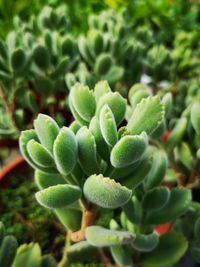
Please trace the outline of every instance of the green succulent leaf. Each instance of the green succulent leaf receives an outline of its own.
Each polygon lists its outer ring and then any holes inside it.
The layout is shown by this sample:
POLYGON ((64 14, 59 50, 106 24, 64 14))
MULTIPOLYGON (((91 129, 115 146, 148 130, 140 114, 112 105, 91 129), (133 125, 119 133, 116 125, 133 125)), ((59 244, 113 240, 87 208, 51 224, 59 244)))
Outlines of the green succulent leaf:
POLYGON ((106 53, 103 53, 99 55, 96 59, 96 60, 95 64, 94 69, 98 76, 99 74, 100 76, 106 74, 109 70, 112 64, 112 60, 111 55, 106 53))
POLYGON ((154 187, 159 186, 162 181, 163 180, 167 170, 168 164, 168 159, 166 153, 165 154, 164 150, 153 150, 152 153, 150 149, 150 153, 153 154, 153 160, 151 168, 147 177, 145 181, 145 189, 150 189, 154 187))
POLYGON ((81 241, 77 243, 70 246, 67 251, 67 254, 69 262, 80 262, 80 260, 81 258, 81 261, 90 260, 97 258, 98 252, 97 248, 88 243, 88 241, 81 241))
POLYGON ((60 221, 66 228, 67 229, 73 231, 78 231, 81 227, 82 212, 79 210, 68 207, 63 207, 65 208, 56 208, 55 212, 57 216, 60 221))
POLYGON ((200 247, 197 245, 193 244, 191 247, 191 252, 192 256, 195 260, 196 262, 200 263, 200 247))
POLYGON ((117 128, 114 116, 111 110, 108 105, 105 105, 102 109, 100 113, 100 127, 102 135, 107 144, 112 147, 115 145, 118 139, 117 128))
POLYGON ((44 207, 53 209, 62 208, 67 206, 73 203, 79 199, 81 195, 81 191, 79 187, 71 185, 65 184, 59 185, 51 186, 36 193, 36 198, 39 203, 44 207))
POLYGON ((39 143, 33 139, 27 143, 27 150, 31 158, 34 162, 36 164, 46 168, 55 166, 55 164, 53 158, 47 149, 45 148, 39 143))
POLYGON ((14 236, 8 235, 9 236, 4 237, 2 244, 0 248, 0 266, 5 267, 10 267, 12 264, 14 260, 16 254, 17 248, 17 241, 14 236))
POLYGON ((51 186, 57 185, 60 184, 66 184, 66 182, 62 177, 60 174, 57 174, 45 173, 38 170, 36 170, 35 173, 35 180, 36 184, 40 190, 47 188, 51 186))
POLYGON ((95 139, 90 130, 86 128, 88 127, 82 127, 78 132, 76 136, 77 137, 78 145, 78 155, 80 164, 84 171, 87 175, 90 175, 99 171, 99 166, 97 160, 97 155, 95 139))
POLYGON ((141 159, 141 158, 145 151, 147 147, 148 140, 147 136, 145 132, 144 132, 140 135, 133 135, 135 136, 127 135, 125 136, 120 139, 113 148, 111 152, 111 162, 113 166, 117 168, 121 168, 132 164, 141 159))
POLYGON ((133 223, 134 224, 140 224, 142 220, 143 212, 142 206, 141 203, 135 195, 134 195, 129 202, 124 205, 123 208, 125 215, 129 221, 133 223))
POLYGON ((158 188, 154 188, 146 192, 143 199, 142 205, 144 209, 144 210, 149 211, 159 210, 163 208, 167 203, 170 197, 170 191, 168 188, 160 187, 156 187, 158 188))
POLYGON ((42 267, 57 267, 57 264, 53 256, 51 255, 45 255, 42 257, 41 266, 42 267))
POLYGON ((146 222, 150 224, 163 224, 172 221, 176 219, 187 211, 191 203, 191 191, 185 188, 174 188, 170 190, 172 191, 171 192, 169 200, 165 206, 161 210, 149 212, 147 215, 146 222))
POLYGON ((107 93, 111 92, 111 89, 107 81, 99 81, 99 82, 95 84, 94 90, 94 94, 97 104, 99 100, 103 95, 105 95, 107 93))
MULTIPOLYGON (((96 103, 95 98, 93 93, 89 88, 88 86, 85 86, 78 83, 76 83, 70 92, 70 100, 73 106, 73 107, 79 116, 84 120, 88 122, 89 122, 94 115, 95 113, 96 107, 96 103)), ((73 109, 72 112, 73 114, 73 109)))
POLYGON ((12 68, 13 68, 15 72, 23 71, 26 65, 27 61, 27 57, 25 52, 22 48, 18 48, 12 52, 11 57, 11 62, 12 68))
POLYGON ((129 232, 121 231, 111 230, 98 226, 91 226, 86 228, 86 238, 89 243, 94 246, 99 247, 113 246, 117 245, 128 244, 132 242, 135 238, 135 235, 134 235, 129 232))
POLYGON ((39 68, 44 69, 48 68, 48 67, 50 63, 50 55, 48 49, 44 46, 39 44, 35 46, 33 50, 33 54, 32 56, 34 61, 39 68))
POLYGON ((177 263, 187 250, 188 244, 186 240, 183 235, 177 232, 170 232, 160 237, 160 241, 158 245, 155 249, 155 250, 150 253, 146 253, 141 255, 141 259, 140 264, 144 267, 170 267, 177 263))
POLYGON ((146 235, 142 234, 136 234, 136 238, 132 243, 133 248, 139 251, 144 252, 150 252, 152 251, 158 246, 159 242, 159 236, 155 233, 153 233, 151 234, 146 235))
POLYGON ((143 132, 144 131, 148 134, 150 134, 157 128, 164 117, 164 107, 161 103, 158 96, 151 97, 150 95, 150 97, 143 99, 142 100, 136 107, 133 112, 132 116, 127 125, 127 130, 132 134, 139 134, 143 132))
POLYGON ((42 145, 52 153, 53 151, 53 145, 56 138, 59 132, 59 128, 57 124, 52 118, 48 116, 43 114, 39 114, 37 118, 34 122, 34 125, 36 133, 42 145))
POLYGON ((76 164, 77 160, 78 148, 77 141, 75 135, 70 128, 64 127, 60 130, 60 131, 56 138, 54 142, 53 149, 53 153, 55 161, 58 171, 62 174, 67 175, 72 172, 76 164))
POLYGON ((171 132, 167 142, 167 148, 170 152, 182 139, 184 134, 185 134, 187 125, 187 119, 185 117, 181 117, 183 118, 180 118, 171 132))
POLYGON ((110 157, 110 153, 109 148, 103 137, 101 132, 100 125, 98 118, 95 115, 90 122, 89 127, 89 129, 93 135, 94 136, 98 154, 105 160, 108 162, 110 157))
POLYGON ((196 102, 192 105, 191 112, 191 119, 192 125, 195 130, 197 134, 200 134, 200 102, 196 102))
POLYGON ((132 191, 116 182, 113 180, 107 177, 103 177, 102 175, 91 175, 86 181, 83 189, 85 197, 90 201, 95 204, 101 207, 105 208, 112 209, 120 207, 124 205, 130 200, 132 193, 132 191))
POLYGON ((34 267, 40 267, 41 265, 41 250, 38 244, 31 243, 29 244, 24 244, 19 247, 13 264, 13 267, 19 267, 25 265, 23 266, 34 267))
POLYGON ((125 245, 118 245, 114 246, 110 246, 112 247, 110 248, 112 256, 115 262, 121 266, 132 266, 132 257, 130 252, 127 246, 125 245))
POLYGON ((99 100, 97 106, 96 114, 99 116, 102 108, 106 103, 110 108, 115 118, 116 123, 118 126, 123 119, 124 119, 126 110, 126 100, 117 92, 110 92, 103 95, 102 96, 99 100))

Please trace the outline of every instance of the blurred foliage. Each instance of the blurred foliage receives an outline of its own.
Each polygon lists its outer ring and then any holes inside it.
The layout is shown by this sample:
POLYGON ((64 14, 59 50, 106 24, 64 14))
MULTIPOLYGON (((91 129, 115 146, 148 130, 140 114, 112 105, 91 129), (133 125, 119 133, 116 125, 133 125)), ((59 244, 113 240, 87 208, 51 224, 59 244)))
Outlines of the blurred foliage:
POLYGON ((37 188, 32 178, 32 172, 28 171, 25 175, 16 174, 10 177, 10 184, 8 189, 0 188, 1 214, 0 219, 5 225, 7 234, 15 236, 19 244, 28 243, 32 241, 39 243, 43 251, 48 253, 50 248, 49 247, 49 243, 51 243, 51 252, 55 250, 56 254, 55 257, 59 251, 58 247, 63 245, 64 238, 57 229, 51 224, 46 222, 55 220, 54 214, 49 210, 45 210, 38 205, 34 195, 37 190, 37 188))

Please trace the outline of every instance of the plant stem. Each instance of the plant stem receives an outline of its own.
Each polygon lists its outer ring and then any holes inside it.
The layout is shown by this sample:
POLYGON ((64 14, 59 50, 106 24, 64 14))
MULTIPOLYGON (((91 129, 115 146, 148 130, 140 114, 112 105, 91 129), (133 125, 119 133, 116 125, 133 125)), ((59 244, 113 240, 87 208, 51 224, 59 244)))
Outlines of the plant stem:
POLYGON ((63 267, 67 266, 68 259, 67 256, 67 251, 71 243, 70 240, 70 235, 66 235, 65 244, 65 246, 63 252, 62 257, 60 261, 61 262, 59 262, 57 267, 63 267))

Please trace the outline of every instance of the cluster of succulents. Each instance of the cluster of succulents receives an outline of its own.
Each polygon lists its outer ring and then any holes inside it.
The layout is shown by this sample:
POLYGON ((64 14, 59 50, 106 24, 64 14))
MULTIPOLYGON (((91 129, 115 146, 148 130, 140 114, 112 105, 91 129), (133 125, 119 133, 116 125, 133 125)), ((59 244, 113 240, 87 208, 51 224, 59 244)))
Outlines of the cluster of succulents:
MULTIPOLYGON (((51 117, 41 114, 34 120, 34 129, 23 131, 20 137, 20 149, 27 162, 35 169, 35 180, 40 190, 36 194, 36 199, 43 207, 52 209, 68 231, 73 244, 66 249, 67 256, 66 262, 80 261, 89 260, 88 255, 100 257, 109 249, 114 261, 121 266, 131 266, 135 263, 144 266, 170 266, 178 261, 184 255, 189 245, 195 258, 198 258, 199 222, 199 204, 192 202, 191 190, 183 187, 175 187, 170 189, 163 185, 174 175, 173 159, 167 157, 175 146, 175 154, 184 153, 184 145, 179 149, 178 143, 182 134, 182 129, 186 123, 186 118, 181 118, 167 141, 168 145, 166 149, 161 139, 165 128, 166 120, 172 108, 170 93, 161 98, 154 96, 149 87, 139 84, 133 86, 129 92, 129 103, 117 92, 112 92, 107 82, 101 81, 95 85, 94 90, 90 90, 88 86, 76 84, 71 88, 69 96, 69 105, 75 120, 67 127, 60 128, 51 117), (187 221, 188 217, 186 214, 190 214, 195 229, 187 240, 182 230, 182 223, 187 221), (161 224, 171 223, 173 230, 161 237, 157 228, 161 224), (162 249, 172 246, 172 252, 168 251, 167 256, 162 254, 162 249), (157 257, 161 257, 162 265, 156 265, 157 257)), ((195 103, 192 109, 191 121, 195 131, 199 126, 199 114, 195 103)))

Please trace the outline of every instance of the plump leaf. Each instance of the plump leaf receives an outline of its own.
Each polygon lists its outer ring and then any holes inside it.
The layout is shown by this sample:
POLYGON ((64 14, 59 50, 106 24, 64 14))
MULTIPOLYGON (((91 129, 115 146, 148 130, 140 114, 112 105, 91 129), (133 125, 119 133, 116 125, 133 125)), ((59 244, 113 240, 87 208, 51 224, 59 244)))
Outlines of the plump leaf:
POLYGON ((181 141, 184 134, 186 130, 187 123, 187 119, 185 117, 181 117, 183 118, 180 118, 171 132, 169 137, 167 141, 167 149, 170 151, 181 141))
POLYGON ((127 204, 123 206, 123 208, 124 212, 128 220, 134 224, 140 224, 142 220, 143 212, 141 202, 137 199, 138 198, 134 195, 129 202, 125 203, 127 204))
POLYGON ((170 198, 167 204, 161 210, 149 212, 147 215, 146 222, 150 224, 163 224, 174 220, 186 212, 189 207, 191 203, 191 191, 185 188, 172 188, 171 191, 170 198))
POLYGON ((164 107, 161 103, 161 102, 157 96, 151 97, 150 95, 150 97, 143 99, 142 100, 136 107, 133 112, 132 116, 127 125, 127 130, 132 134, 139 134, 143 132, 144 131, 148 134, 150 134, 157 128, 164 117, 164 107))
POLYGON ((158 245, 155 250, 150 253, 146 253, 141 255, 141 260, 140 264, 144 267, 170 267, 177 263, 187 250, 188 244, 186 240, 182 234, 175 232, 170 232, 166 234, 162 236, 161 235, 160 241, 158 245))
POLYGON ((89 129, 93 135, 94 136, 98 154, 105 160, 108 162, 110 157, 110 153, 109 148, 103 137, 101 132, 100 125, 98 118, 95 115, 90 122, 89 129))
POLYGON ((49 187, 40 191, 36 193, 36 198, 39 203, 44 207, 53 209, 62 208, 69 205, 73 203, 80 198, 81 192, 80 188, 76 186, 65 184, 61 185, 57 185, 49 187))
POLYGON ((41 266, 42 267, 57 267, 57 264, 53 256, 51 255, 45 255, 42 257, 41 266))
POLYGON ((38 244, 31 243, 29 244, 24 244, 22 245, 18 248, 16 257, 13 264, 13 267, 27 266, 30 267, 40 267, 41 265, 41 250, 38 244))
POLYGON ((72 131, 72 130, 66 127, 63 127, 60 131, 56 138, 54 142, 53 149, 53 153, 55 161, 58 171, 62 174, 66 175, 72 172, 73 168, 74 168, 77 161, 78 148, 77 141, 75 135, 72 131))
POLYGON ((151 234, 146 235, 142 234, 136 234, 136 238, 132 243, 133 248, 139 251, 144 252, 148 252, 152 251, 158 246, 159 240, 159 236, 157 234, 153 233, 151 234))
POLYGON ((198 133, 196 134, 200 134, 200 102, 196 102, 192 105, 191 112, 191 119, 192 125, 195 130, 198 133))
POLYGON ((153 157, 153 160, 152 165, 146 180, 145 181, 145 187, 146 189, 150 189, 159 185, 161 185, 160 184, 164 178, 168 165, 168 159, 166 153, 165 154, 164 150, 154 150, 151 152, 151 149, 150 152, 151 153, 153 157))
POLYGON ((117 128, 114 116, 111 110, 108 105, 105 105, 102 109, 100 113, 100 127, 102 135, 107 144, 112 147, 113 146, 115 145, 118 139, 117 128))
POLYGON ((48 49, 42 45, 39 44, 35 46, 33 50, 33 59, 37 66, 42 69, 46 69, 49 66, 50 62, 50 55, 48 49))
POLYGON ((167 203, 170 197, 170 190, 167 188, 162 187, 158 187, 156 188, 155 188, 146 192, 146 193, 144 196, 142 206, 143 204, 143 208, 147 211, 150 211, 159 210, 163 208, 167 203))
POLYGON ((124 205, 130 200, 132 193, 132 191, 116 182, 113 180, 107 177, 103 177, 102 175, 91 175, 86 181, 83 189, 85 197, 90 201, 95 204, 101 207, 108 208, 112 209, 120 207, 124 205))
POLYGON ((116 123, 118 126, 123 119, 124 119, 126 110, 126 100, 117 92, 111 92, 104 94, 99 100, 97 106, 96 114, 99 116, 102 108, 106 103, 110 108, 115 118, 116 123))
POLYGON ((35 181, 37 185, 40 190, 59 184, 66 184, 66 182, 62 177, 60 174, 55 174, 45 173, 38 170, 36 170, 35 173, 35 181))
POLYGON ((12 68, 13 68, 15 72, 23 71, 27 62, 27 57, 25 52, 22 48, 18 48, 12 52, 11 57, 11 62, 12 68))
POLYGON ((55 164, 53 158, 47 149, 41 145, 41 144, 36 141, 32 139, 27 144, 27 150, 32 160, 37 164, 43 167, 51 167, 55 166, 55 164))
POLYGON ((89 243, 94 246, 99 247, 113 246, 123 244, 128 244, 132 242, 135 238, 135 236, 129 232, 121 231, 111 230, 98 226, 91 226, 86 228, 86 238, 89 243))
POLYGON ((115 262, 121 266, 132 266, 132 256, 127 246, 125 245, 117 245, 119 246, 115 245, 117 246, 111 246, 111 248, 110 248, 112 256, 115 262))
POLYGON ((81 227, 82 212, 79 210, 73 209, 69 207, 65 207, 63 208, 57 208, 55 211, 56 214, 61 223, 66 227, 66 229, 73 231, 76 231, 80 229, 81 227))
POLYGON ((148 141, 147 136, 145 132, 144 131, 141 135, 137 135, 131 136, 132 135, 127 135, 121 138, 113 148, 111 152, 111 162, 113 166, 117 168, 121 168, 132 164, 140 159, 144 153, 147 147, 147 143, 148 141))
POLYGON ((98 252, 97 248, 88 243, 88 241, 81 241, 77 243, 70 246, 67 251, 68 260, 71 262, 80 262, 80 260, 81 258, 81 261, 90 260, 97 258, 98 252))
POLYGON ((111 55, 106 53, 103 53, 99 55, 96 59, 96 60, 95 64, 94 69, 98 76, 99 74, 100 76, 106 74, 109 70, 112 64, 112 60, 111 55))
POLYGON ((34 124, 35 130, 40 141, 43 146, 47 148, 50 152, 53 152, 53 144, 59 132, 59 128, 57 124, 52 118, 48 116, 43 114, 39 114, 37 118, 34 122, 34 124))
POLYGON ((191 247, 191 252, 192 256, 195 260, 196 262, 200 263, 200 247, 197 245, 193 244, 191 247))
POLYGON ((81 166, 87 175, 90 175, 94 173, 97 173, 99 169, 99 166, 97 160, 97 155, 95 139, 91 132, 86 128, 88 127, 82 127, 78 132, 76 136, 77 137, 78 145, 78 155, 80 163, 81 166))
POLYGON ((111 89, 107 81, 100 81, 97 83, 96 84, 94 88, 94 94, 97 104, 99 100, 103 95, 105 95, 107 93, 111 92, 111 89))
MULTIPOLYGON (((88 86, 85 86, 78 83, 76 83, 70 92, 70 100, 74 108, 80 117, 84 120, 88 122, 89 122, 94 115, 95 113, 96 107, 96 103, 95 98, 93 93, 89 88, 88 86)), ((72 112, 73 114, 73 109, 72 112)))
POLYGON ((2 243, 5 235, 5 228, 3 223, 1 221, 0 224, 0 247, 2 243))
POLYGON ((9 236, 4 237, 2 244, 0 248, 0 266, 5 267, 10 267, 12 264, 14 260, 16 254, 17 248, 17 241, 14 236, 8 235, 9 236))

